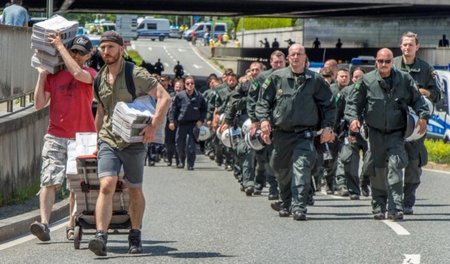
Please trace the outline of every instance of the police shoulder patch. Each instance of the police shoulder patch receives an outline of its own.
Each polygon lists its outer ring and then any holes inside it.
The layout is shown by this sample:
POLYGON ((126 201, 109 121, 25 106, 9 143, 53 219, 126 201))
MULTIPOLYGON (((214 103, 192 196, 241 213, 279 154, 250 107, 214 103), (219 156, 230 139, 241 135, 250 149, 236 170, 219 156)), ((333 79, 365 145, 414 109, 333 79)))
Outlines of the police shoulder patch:
POLYGON ((271 81, 270 79, 266 79, 263 84, 262 87, 264 90, 267 89, 268 86, 270 85, 271 81))

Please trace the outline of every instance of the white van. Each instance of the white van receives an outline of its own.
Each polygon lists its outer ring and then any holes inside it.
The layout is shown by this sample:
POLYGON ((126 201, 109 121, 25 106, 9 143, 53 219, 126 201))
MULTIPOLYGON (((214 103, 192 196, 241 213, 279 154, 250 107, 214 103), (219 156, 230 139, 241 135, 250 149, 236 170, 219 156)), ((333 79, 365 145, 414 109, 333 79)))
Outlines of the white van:
POLYGON ((446 142, 450 141, 450 99, 449 95, 450 83, 450 71, 446 70, 437 70, 438 75, 439 79, 438 82, 442 91, 442 96, 441 100, 436 104, 432 110, 432 117, 429 119, 427 127, 427 136, 433 138, 443 139, 445 143, 446 142))
POLYGON ((160 18, 144 18, 146 19, 139 20, 137 30, 138 38, 144 38, 142 37, 150 38, 153 42, 156 38, 163 42, 164 39, 169 37, 170 29, 170 23, 168 19, 160 18))
MULTIPOLYGON (((206 31, 210 32, 211 34, 211 23, 209 22, 198 22, 200 23, 195 23, 190 29, 186 30, 183 34, 183 38, 187 40, 187 41, 191 41, 192 39, 192 33, 195 32, 196 37, 199 38, 203 38, 206 31)), ((227 24, 222 22, 217 22, 215 23, 214 32, 214 38, 216 38, 221 35, 223 35, 228 32, 227 31, 227 24)))

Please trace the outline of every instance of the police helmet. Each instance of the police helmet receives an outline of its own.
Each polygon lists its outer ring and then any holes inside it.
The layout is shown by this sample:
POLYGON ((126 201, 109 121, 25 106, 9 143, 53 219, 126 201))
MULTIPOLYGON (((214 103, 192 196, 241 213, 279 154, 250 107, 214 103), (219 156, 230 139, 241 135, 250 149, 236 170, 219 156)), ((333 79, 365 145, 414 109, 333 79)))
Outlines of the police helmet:
POLYGON ((426 96, 422 96, 429 109, 430 116, 432 113, 433 115, 434 110, 434 106, 430 99, 429 100, 426 96))
POLYGON ((198 138, 197 140, 200 141, 204 141, 210 138, 211 134, 211 132, 209 128, 205 126, 202 126, 197 129, 199 129, 198 138))
POLYGON ((249 118, 243 123, 242 127, 242 131, 244 135, 248 133, 250 130, 252 123, 251 119, 249 118))
POLYGON ((222 132, 221 139, 222 143, 227 147, 232 148, 236 147, 238 142, 240 141, 242 137, 241 130, 239 127, 233 128, 235 127, 230 127, 222 132))
POLYGON ((413 141, 417 140, 421 138, 425 135, 425 133, 419 134, 419 130, 420 128, 417 124, 419 120, 419 118, 412 109, 409 109, 408 113, 407 114, 407 123, 405 131, 404 137, 406 141, 413 141))
POLYGON ((263 140, 261 135, 262 135, 261 131, 259 128, 252 137, 250 134, 250 133, 245 134, 245 138, 244 138, 246 145, 254 150, 259 150, 263 149, 266 145, 263 140))
POLYGON ((368 141, 369 137, 369 130, 366 124, 364 123, 360 128, 360 132, 359 132, 362 138, 366 141, 368 141))
POLYGON ((224 121, 225 117, 225 115, 223 112, 219 117, 219 124, 220 124, 224 121))

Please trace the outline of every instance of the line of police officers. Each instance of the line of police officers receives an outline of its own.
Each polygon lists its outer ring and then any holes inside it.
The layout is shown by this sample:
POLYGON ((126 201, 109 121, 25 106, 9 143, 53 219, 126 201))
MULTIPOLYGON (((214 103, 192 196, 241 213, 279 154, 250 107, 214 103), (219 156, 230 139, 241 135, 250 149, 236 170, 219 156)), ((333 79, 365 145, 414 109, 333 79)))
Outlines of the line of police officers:
MULTIPOLYGON (((307 220, 307 205, 314 205, 313 194, 320 189, 321 181, 326 178, 327 193, 335 193, 356 200, 361 195, 359 171, 360 151, 364 153, 364 163, 361 182, 363 195, 369 195, 368 185, 370 181, 374 219, 402 220, 404 214, 413 214, 416 190, 420 182, 421 168, 427 161, 423 138, 413 141, 404 140, 411 135, 410 126, 416 134, 424 135, 430 111, 424 97, 435 103, 441 96, 436 81, 436 73, 430 65, 415 56, 420 44, 416 35, 408 31, 401 38, 402 55, 394 59, 392 51, 386 48, 380 49, 376 56, 375 70, 365 74, 361 68, 352 74, 360 76, 351 86, 349 69, 330 70, 336 78, 331 85, 319 74, 308 69, 308 58, 302 45, 294 44, 289 48, 287 57, 289 66, 285 67, 285 55, 277 50, 270 57, 271 70, 263 71, 262 63, 256 62, 251 64, 247 75, 238 80, 237 76, 228 69, 222 77, 222 83, 214 76, 208 79, 209 89, 203 95, 207 104, 206 122, 213 132, 206 142, 205 153, 220 166, 224 163, 226 169, 233 171, 246 195, 258 195, 269 182, 269 200, 281 199, 271 204, 272 208, 278 212, 280 217, 292 216, 294 220, 307 220), (409 124, 410 112, 418 117, 409 124)), ((191 121, 188 130, 203 124, 191 121)), ((203 115, 196 115, 195 121, 203 121, 203 115)), ((184 109, 175 102, 172 109, 184 109)), ((183 147, 178 139, 177 146, 183 147)), ((193 167, 188 158, 188 166, 193 167)))

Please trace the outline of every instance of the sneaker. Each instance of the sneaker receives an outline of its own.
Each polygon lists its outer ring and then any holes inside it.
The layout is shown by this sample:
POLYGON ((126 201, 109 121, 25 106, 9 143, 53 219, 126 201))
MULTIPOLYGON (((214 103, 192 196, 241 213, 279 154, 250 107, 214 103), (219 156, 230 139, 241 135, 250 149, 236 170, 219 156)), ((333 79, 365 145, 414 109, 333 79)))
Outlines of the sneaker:
POLYGON ((39 240, 44 241, 50 241, 50 232, 48 226, 48 225, 37 222, 35 222, 31 224, 29 228, 31 233, 39 239, 39 240))
POLYGON ((341 187, 337 193, 338 195, 344 197, 348 197, 350 195, 348 189, 345 187, 341 187))
POLYGON ((413 215, 414 213, 414 211, 412 207, 404 207, 403 211, 404 215, 413 215))
POLYGON ((403 211, 398 211, 394 212, 388 214, 388 219, 393 220, 391 221, 396 221, 403 220, 404 216, 403 211))
POLYGON ((279 212, 281 209, 282 201, 276 201, 278 202, 274 202, 270 204, 271 208, 275 211, 279 212))
POLYGON ((350 196, 350 200, 360 200, 360 196, 356 194, 351 194, 350 196))
POLYGON ((279 212, 279 217, 288 217, 290 216, 290 212, 288 208, 286 208, 282 207, 282 209, 281 207, 279 211, 278 214, 279 212))
POLYGON ((106 256, 107 254, 106 250, 107 238, 107 233, 105 232, 97 232, 94 238, 89 241, 88 247, 95 255, 100 256, 106 256))
POLYGON ((254 188, 250 186, 251 187, 246 187, 245 190, 246 195, 248 196, 252 196, 253 192, 254 192, 254 188))
POLYGON ((305 221, 306 219, 306 214, 302 212, 298 211, 295 211, 293 214, 293 219, 297 221, 305 221))
POLYGON ((129 233, 128 239, 129 243, 129 249, 128 253, 131 254, 138 254, 142 253, 143 250, 141 240, 141 231, 136 229, 131 229, 129 233))
POLYGON ((385 218, 385 213, 383 212, 377 212, 379 213, 374 213, 373 216, 374 219, 377 220, 384 220, 385 218))
POLYGON ((262 191, 261 189, 255 188, 253 194, 256 195, 261 195, 262 191))

